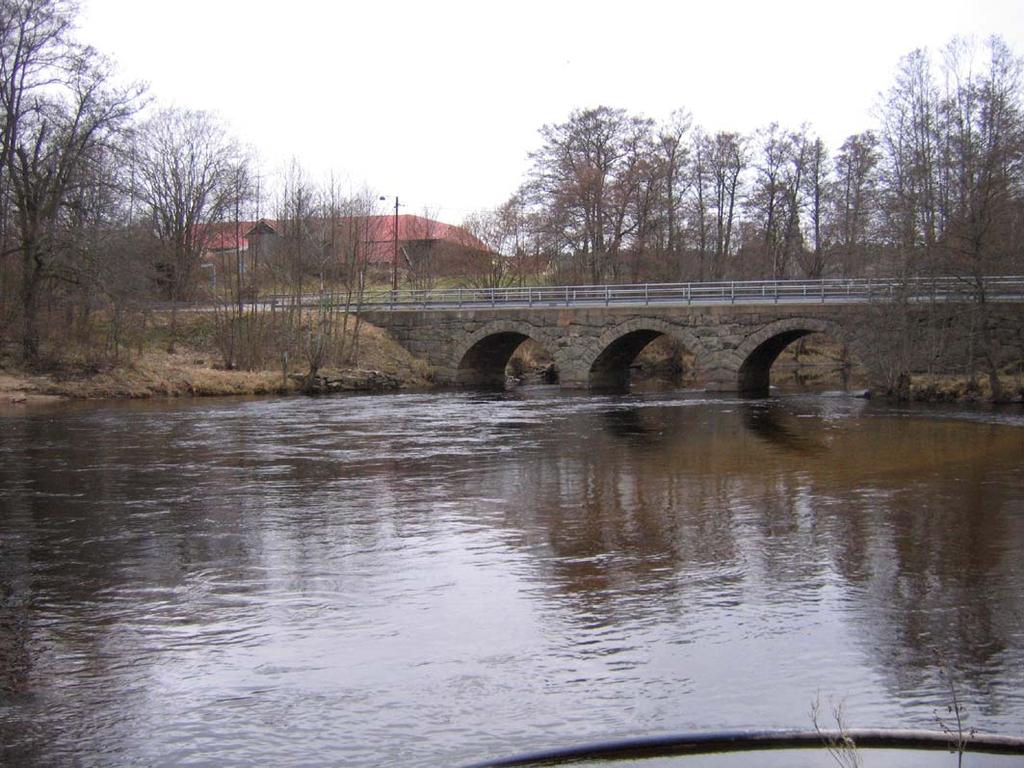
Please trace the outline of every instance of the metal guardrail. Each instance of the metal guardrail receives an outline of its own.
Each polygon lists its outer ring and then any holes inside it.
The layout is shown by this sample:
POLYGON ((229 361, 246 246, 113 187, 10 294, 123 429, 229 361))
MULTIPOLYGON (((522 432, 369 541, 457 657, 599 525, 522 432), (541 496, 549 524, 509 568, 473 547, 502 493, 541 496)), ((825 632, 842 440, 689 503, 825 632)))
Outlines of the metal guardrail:
POLYGON ((954 277, 895 279, 841 279, 667 283, 486 288, 411 289, 374 291, 365 294, 359 307, 365 310, 404 310, 503 307, 512 308, 577 307, 623 305, 761 304, 800 303, 838 303, 884 301, 900 298, 915 301, 977 300, 982 291, 988 301, 1024 300, 1024 276, 990 276, 978 280, 954 277))

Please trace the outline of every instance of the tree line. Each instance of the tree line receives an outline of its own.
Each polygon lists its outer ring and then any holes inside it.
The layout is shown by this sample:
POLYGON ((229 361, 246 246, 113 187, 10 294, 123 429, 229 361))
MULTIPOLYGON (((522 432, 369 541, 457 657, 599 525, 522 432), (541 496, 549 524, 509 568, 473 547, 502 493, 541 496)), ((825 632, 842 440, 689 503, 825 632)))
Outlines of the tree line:
POLYGON ((935 56, 918 49, 900 60, 893 82, 879 99, 876 127, 849 136, 838 148, 831 148, 807 125, 787 129, 774 122, 750 134, 702 129, 687 110, 678 110, 662 123, 609 106, 574 110, 564 122, 544 125, 524 183, 501 208, 472 220, 473 229, 505 256, 510 273, 528 272, 540 262, 560 282, 614 282, 784 278, 840 276, 980 275, 1020 271, 1024 257, 1024 141, 1022 60, 997 36, 980 43, 955 38, 935 56))

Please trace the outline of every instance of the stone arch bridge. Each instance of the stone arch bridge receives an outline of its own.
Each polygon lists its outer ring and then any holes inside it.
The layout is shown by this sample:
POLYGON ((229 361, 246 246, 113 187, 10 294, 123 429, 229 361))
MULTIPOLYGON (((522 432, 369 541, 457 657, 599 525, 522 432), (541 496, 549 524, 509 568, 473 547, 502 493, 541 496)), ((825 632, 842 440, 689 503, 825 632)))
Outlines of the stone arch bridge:
MULTIPOLYGON (((565 302, 528 300, 509 302, 480 300, 480 296, 447 296, 444 301, 411 301, 373 304, 361 313, 366 320, 387 330, 402 346, 434 367, 439 383, 473 386, 504 384, 507 361, 524 341, 530 338, 547 350, 555 362, 560 385, 567 388, 612 387, 627 384, 630 364, 647 344, 663 335, 673 338, 695 357, 698 384, 709 390, 753 394, 767 394, 771 366, 784 348, 801 337, 822 331, 845 346, 852 361, 868 360, 878 311, 877 296, 808 296, 804 295, 736 298, 703 302, 688 300, 653 302, 647 298, 616 303, 606 294, 606 301, 565 302)), ((1003 350, 1020 357, 1024 318, 1020 295, 994 297, 993 306, 1003 319, 996 327, 1012 338, 1013 349, 1003 350)), ((962 302, 966 310, 968 298, 946 295, 942 303, 962 302)), ((920 302, 917 314, 925 313, 928 302, 920 302)))

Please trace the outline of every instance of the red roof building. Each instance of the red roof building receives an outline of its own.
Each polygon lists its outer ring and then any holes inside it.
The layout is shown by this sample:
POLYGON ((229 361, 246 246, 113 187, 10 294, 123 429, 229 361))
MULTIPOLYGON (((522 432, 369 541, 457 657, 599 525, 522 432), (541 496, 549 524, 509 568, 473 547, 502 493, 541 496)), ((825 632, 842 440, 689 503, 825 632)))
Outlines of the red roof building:
MULTIPOLYGON (((410 260, 414 252, 441 245, 450 246, 468 252, 474 252, 482 256, 490 254, 490 249, 480 240, 461 227, 415 215, 404 214, 397 217, 390 215, 376 215, 358 218, 343 218, 341 223, 349 225, 354 223, 366 233, 359 238, 365 246, 366 259, 373 264, 392 264, 395 252, 395 236, 396 222, 400 267, 404 257, 410 260)), ((266 219, 255 221, 225 222, 208 225, 206 229, 206 252, 224 254, 237 252, 248 253, 251 244, 262 241, 274 241, 284 230, 280 222, 266 219)), ((271 248, 259 248, 268 252, 271 248)))

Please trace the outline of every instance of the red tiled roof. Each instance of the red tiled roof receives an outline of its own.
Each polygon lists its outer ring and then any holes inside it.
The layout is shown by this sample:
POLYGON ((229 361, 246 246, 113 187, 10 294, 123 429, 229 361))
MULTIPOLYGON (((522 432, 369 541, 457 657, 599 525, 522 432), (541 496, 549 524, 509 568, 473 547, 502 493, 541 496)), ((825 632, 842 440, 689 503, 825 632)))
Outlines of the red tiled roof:
MULTIPOLYGON (((439 241, 486 253, 490 251, 486 245, 463 228, 423 217, 405 214, 397 216, 398 244, 429 241, 439 241)), ((394 256, 394 242, 395 216, 368 216, 367 226, 368 260, 372 262, 391 262, 394 256)))
MULTIPOLYGON (((461 227, 414 215, 404 214, 397 217, 399 244, 420 241, 442 241, 468 249, 489 252, 484 243, 461 227)), ((248 239, 253 230, 261 223, 275 230, 281 229, 278 222, 264 218, 257 221, 225 222, 207 225, 207 251, 231 251, 248 249, 248 239)), ((387 215, 366 216, 366 233, 365 240, 368 246, 368 259, 373 262, 391 262, 394 252, 395 217, 387 215)))
POLYGON ((205 239, 205 249, 209 251, 234 251, 236 247, 236 241, 240 250, 247 250, 248 246, 247 233, 253 229, 255 222, 247 221, 239 222, 220 222, 204 225, 202 229, 205 239))

